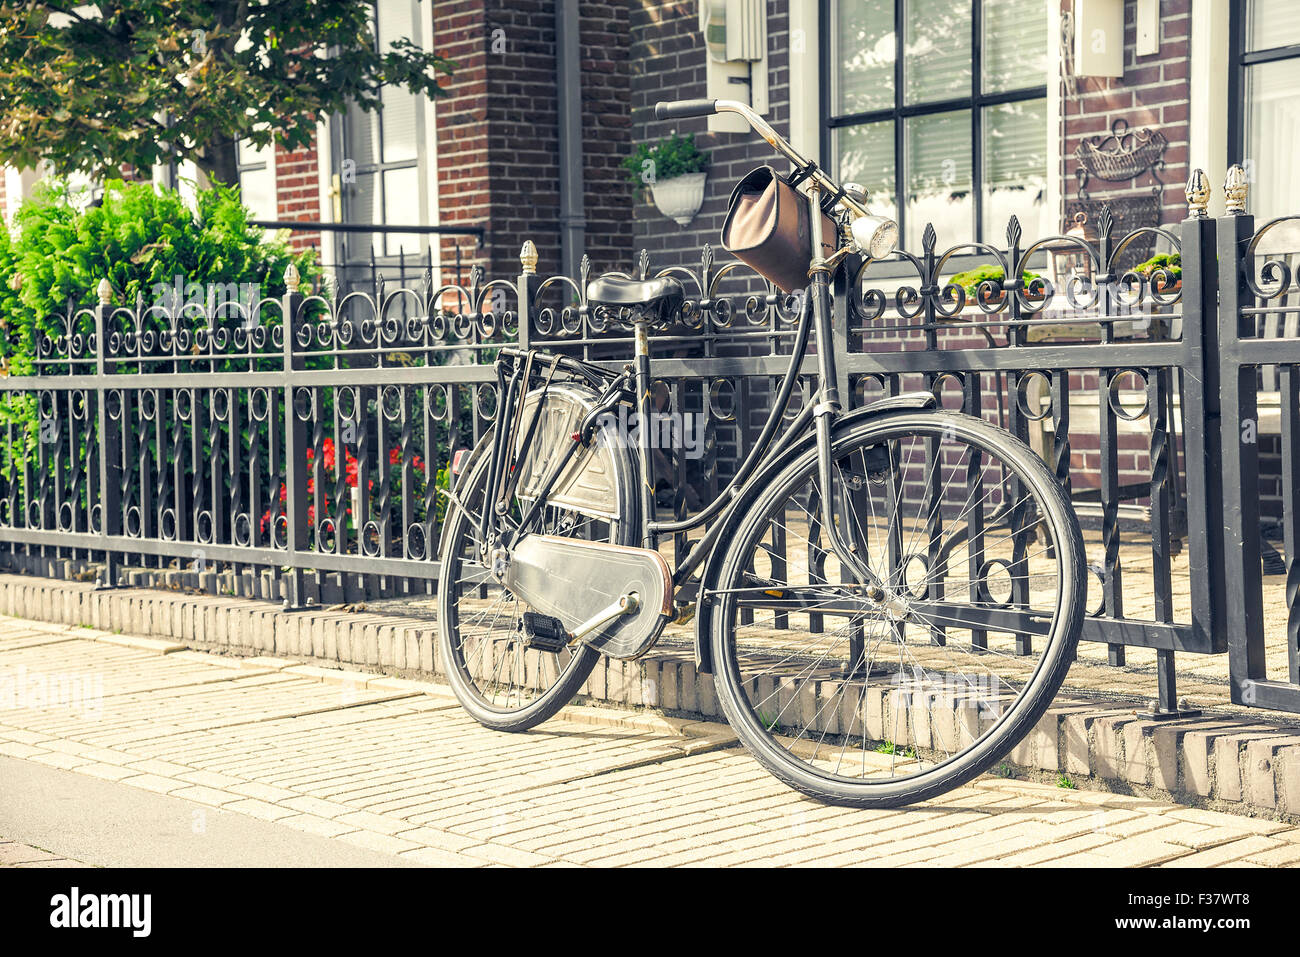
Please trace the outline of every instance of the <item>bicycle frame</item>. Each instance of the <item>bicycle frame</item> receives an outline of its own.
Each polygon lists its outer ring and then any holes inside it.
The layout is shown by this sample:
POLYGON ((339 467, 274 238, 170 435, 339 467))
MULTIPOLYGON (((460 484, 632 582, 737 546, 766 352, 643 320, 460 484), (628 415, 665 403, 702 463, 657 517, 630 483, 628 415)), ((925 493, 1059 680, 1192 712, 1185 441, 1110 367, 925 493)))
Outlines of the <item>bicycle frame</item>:
MULTIPOLYGON (((806 285, 780 307, 783 321, 797 304, 794 326, 770 330, 793 340, 787 369, 759 435, 726 488, 694 517, 659 522, 655 509, 656 414, 651 365, 650 327, 671 324, 686 297, 669 270, 652 280, 614 273, 580 290, 583 317, 611 319, 634 332, 631 363, 602 365, 538 350, 502 349, 495 369, 499 398, 493 437, 481 441, 451 497, 458 510, 444 542, 439 594, 440 644, 457 698, 481 724, 506 731, 526 730, 556 713, 583 688, 600 656, 635 662, 675 625, 693 623, 696 673, 713 676, 718 704, 746 748, 780 780, 820 800, 865 807, 893 807, 963 783, 994 765, 1046 711, 1068 668, 1084 615, 1083 541, 1055 473, 1015 437, 980 419, 939 410, 934 392, 901 393, 849 411, 835 343, 844 339, 830 283, 839 268, 851 275, 892 250, 897 226, 866 213, 862 188, 836 185, 742 104, 696 101, 656 106, 659 118, 698 116, 724 109, 740 113, 797 168, 785 181, 807 198, 811 249, 806 285), (971 536, 953 581, 947 559, 933 560, 950 523, 971 536), (694 528, 699 536, 671 572, 658 545, 694 528), (1031 596, 1029 559, 1048 550, 1058 572, 1031 596), (941 694, 952 697, 954 735, 942 733, 930 714, 941 694), (1010 508, 1008 534, 986 542, 987 509, 1010 508), (787 423, 786 416, 799 377, 816 378, 813 395, 787 423), (905 496, 914 448, 924 456, 923 495, 905 496), (994 461, 1018 483, 1010 497, 985 476, 994 461), (635 440, 609 423, 613 411, 636 416, 635 440), (989 591, 990 570, 1011 581, 1008 600, 989 591), (990 632, 1015 636, 1015 656, 988 642, 990 632), (1050 533, 1032 556, 1024 548, 1042 522, 1050 533), (898 646, 897 668, 875 653, 885 642, 898 646), (483 499, 476 515, 458 497, 465 490, 483 499), (1023 523, 1026 500, 1041 505, 1041 516, 1023 523), (1014 659, 1036 649, 1041 659, 1022 669, 1014 659), (862 761, 839 765, 860 738, 862 761), (890 742, 888 766, 867 758, 890 742), (807 544, 807 561, 789 546, 791 538, 807 544), (950 441, 960 454, 944 476, 950 441), (848 619, 841 627, 826 628, 826 615, 848 619), (919 496, 921 509, 911 518, 904 510, 919 496), (914 703, 926 719, 907 716, 914 703), (788 743, 812 745, 810 756, 788 743), (806 615, 806 630, 789 618, 806 615), (908 761, 895 768, 901 746, 908 761)), ((802 279, 781 275, 781 289, 802 279)))
MULTIPOLYGON (((522 402, 534 363, 550 364, 550 376, 560 369, 604 386, 598 405, 574 437, 587 441, 600 414, 631 398, 642 426, 638 436, 640 520, 639 541, 644 548, 655 549, 663 537, 692 530, 719 518, 673 572, 673 589, 682 589, 712 552, 736 502, 754 475, 784 452, 814 425, 822 488, 833 489, 832 434, 843 409, 832 335, 833 307, 830 279, 837 265, 864 245, 853 234, 841 236, 831 257, 815 256, 809 268, 809 284, 803 292, 794 347, 782 384, 758 439, 727 488, 701 512, 682 521, 655 521, 652 429, 644 426, 653 419, 648 320, 634 321, 634 359, 630 372, 615 373, 579 360, 529 351, 502 349, 501 357, 514 363, 508 382, 503 364, 498 364, 498 386, 502 401, 489 472, 489 502, 497 506, 481 514, 481 541, 494 542, 491 514, 502 504, 503 483, 510 478, 504 457, 521 431, 522 402), (810 332, 816 338, 818 388, 814 402, 802 409, 777 441, 778 429, 807 354, 810 332)), ((823 249, 823 212, 844 211, 849 222, 865 218, 873 230, 878 222, 861 202, 796 151, 759 116, 743 104, 730 101, 699 101, 672 105, 693 110, 689 115, 723 111, 742 114, 765 140, 795 165, 795 178, 809 205, 812 249, 823 249)), ((823 494, 820 503, 822 525, 834 554, 867 586, 881 588, 883 583, 859 556, 866 553, 861 543, 845 541, 839 524, 834 521, 835 495, 823 494)), ((575 440, 557 459, 541 492, 524 517, 519 528, 528 529, 544 504, 548 494, 582 443, 575 440)), ((530 424, 515 458, 523 460, 536 422, 530 424)), ((843 523, 852 536, 851 523, 843 523)))

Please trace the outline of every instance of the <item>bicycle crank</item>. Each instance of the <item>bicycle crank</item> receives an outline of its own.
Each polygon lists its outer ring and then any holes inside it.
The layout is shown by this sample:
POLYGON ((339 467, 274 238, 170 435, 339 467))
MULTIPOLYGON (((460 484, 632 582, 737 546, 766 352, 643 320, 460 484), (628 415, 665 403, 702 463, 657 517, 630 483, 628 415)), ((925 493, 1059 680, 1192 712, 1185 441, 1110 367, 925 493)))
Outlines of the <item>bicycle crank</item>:
POLYGON ((523 623, 529 645, 542 648, 578 640, 614 658, 635 659, 650 649, 673 614, 671 576, 664 560, 657 551, 542 535, 527 535, 508 553, 500 549, 492 556, 492 574, 531 610, 523 623))
POLYGON ((573 644, 622 615, 634 614, 640 607, 639 595, 633 591, 622 596, 612 604, 581 624, 572 632, 567 632, 558 618, 529 611, 523 613, 518 624, 524 646, 551 653, 555 653, 573 644))

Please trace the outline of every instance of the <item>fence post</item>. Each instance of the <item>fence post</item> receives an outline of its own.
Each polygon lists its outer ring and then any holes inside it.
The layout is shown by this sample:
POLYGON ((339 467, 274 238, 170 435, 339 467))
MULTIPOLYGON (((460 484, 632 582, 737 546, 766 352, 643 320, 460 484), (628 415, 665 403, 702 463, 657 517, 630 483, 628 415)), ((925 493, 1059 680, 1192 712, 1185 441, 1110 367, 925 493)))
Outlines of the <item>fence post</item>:
MULTIPOLYGON (((112 588, 119 585, 119 563, 107 541, 108 537, 120 535, 122 530, 121 487, 121 459, 120 430, 109 426, 107 392, 105 385, 108 319, 112 309, 112 286, 105 277, 97 286, 98 303, 95 310, 96 375, 99 503, 100 513, 99 531, 105 540, 104 570, 96 585, 101 588, 112 588)), ((123 407, 119 401, 118 416, 124 415, 123 407)), ((94 503, 90 510, 93 517, 94 503)))
POLYGON ((1223 530, 1221 521, 1223 494, 1220 441, 1219 358, 1217 221, 1205 214, 1210 190, 1204 173, 1198 169, 1193 171, 1186 188, 1190 215, 1181 224, 1183 342, 1187 350, 1186 372, 1181 381, 1189 572, 1191 576, 1191 625, 1198 640, 1224 652, 1225 616, 1222 558, 1223 530))
MULTIPOLYGON (((1199 639, 1206 642, 1222 631, 1213 620, 1221 607, 1215 582, 1214 537, 1219 497, 1217 388, 1213 387, 1210 366, 1217 364, 1217 293, 1216 222, 1205 215, 1210 191, 1202 170, 1193 169, 1185 188, 1189 215, 1178 227, 1182 272, 1181 304, 1183 357, 1180 377, 1186 481, 1186 523, 1191 582, 1192 626, 1199 639)), ((1166 417, 1171 370, 1151 370, 1148 386, 1148 406, 1152 420, 1151 461, 1151 522, 1156 576, 1155 619, 1164 623, 1172 620, 1171 596, 1162 583, 1168 580, 1172 488, 1178 476, 1168 474, 1169 464, 1178 462, 1173 448, 1178 434, 1176 422, 1166 417)), ((1168 720, 1195 717, 1201 712, 1180 707, 1177 692, 1174 649, 1157 649, 1157 697, 1144 719, 1168 720)))
MULTIPOLYGON (((848 370, 849 362, 849 305, 852 293, 849 287, 854 274, 845 268, 840 275, 832 277, 831 293, 832 299, 831 331, 832 349, 836 367, 837 380, 834 384, 838 390, 841 403, 844 411, 852 411, 858 403, 854 395, 848 370)), ((804 307, 808 312, 800 318, 801 322, 812 321, 810 300, 804 307)))
POLYGON ((518 279, 517 290, 517 346, 524 351, 530 348, 531 338, 531 302, 539 281, 536 274, 539 257, 538 251, 532 240, 526 240, 520 251, 521 274, 518 279))
POLYGON ((1218 324, 1221 332, 1217 353, 1210 359, 1219 365, 1217 385, 1222 404, 1221 456, 1224 587, 1224 615, 1231 608, 1234 621, 1227 628, 1231 701, 1253 705, 1246 682, 1266 678, 1260 534, 1257 389, 1258 370, 1240 361, 1239 339, 1254 337, 1254 317, 1241 315, 1243 306, 1249 302, 1245 275, 1254 267, 1244 254, 1254 230, 1253 217, 1244 212, 1248 186, 1242 166, 1230 167, 1224 186, 1228 214, 1218 222, 1218 249, 1220 288, 1218 324))
MULTIPOLYGON (((301 609, 307 606, 300 553, 308 551, 307 516, 306 424, 298 413, 296 401, 296 373, 305 367, 303 355, 295 351, 296 331, 302 297, 299 293, 299 273, 291 262, 286 269, 284 279, 286 289, 282 304, 284 394, 283 413, 285 420, 285 467, 286 499, 288 586, 284 599, 284 608, 292 610, 301 609)), ((313 397, 310 389, 306 389, 310 407, 313 397)))

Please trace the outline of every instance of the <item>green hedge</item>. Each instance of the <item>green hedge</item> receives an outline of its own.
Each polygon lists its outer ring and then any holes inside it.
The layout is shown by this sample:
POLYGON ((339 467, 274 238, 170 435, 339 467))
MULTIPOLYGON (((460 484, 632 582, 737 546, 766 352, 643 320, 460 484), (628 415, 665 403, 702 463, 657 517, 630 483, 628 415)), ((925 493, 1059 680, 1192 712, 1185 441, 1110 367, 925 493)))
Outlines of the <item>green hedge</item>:
MULTIPOLYGON (((284 272, 291 262, 297 266, 304 286, 319 284, 321 273, 314 252, 296 253, 279 236, 268 238, 264 230, 250 225, 251 213, 243 206, 237 189, 219 186, 197 191, 190 206, 177 190, 161 189, 150 183, 107 182, 99 205, 87 206, 88 197, 59 180, 46 180, 18 207, 9 230, 0 229, 0 365, 9 376, 33 375, 40 331, 55 337, 65 330, 69 315, 77 309, 96 304, 99 281, 106 278, 113 287, 115 304, 134 306, 141 300, 146 309, 158 300, 159 285, 174 289, 178 276, 182 284, 259 285, 262 297, 284 295, 284 272)), ((0 394, 0 430, 9 424, 17 425, 15 447, 0 441, 0 470, 8 478, 16 461, 34 452, 37 435, 35 397, 32 393, 0 394)), ((157 313, 146 316, 145 328, 163 329, 169 320, 157 313)), ((268 309, 260 319, 266 326, 280 323, 278 311, 268 309)), ((188 312, 182 321, 193 330, 206 320, 188 312)), ((82 316, 77 330, 87 335, 94 327, 90 316, 82 316)))
MULTIPOLYGON (((95 304, 99 280, 108 278, 118 304, 134 305, 140 296, 148 307, 156 299, 156 286, 172 287, 179 276, 185 284, 259 284, 264 296, 282 296, 284 269, 294 261, 307 285, 319 279, 320 271, 313 252, 293 253, 286 243, 249 224, 250 214, 240 201, 238 190, 221 186, 198 191, 191 209, 177 190, 159 189, 149 183, 108 182, 100 205, 81 209, 78 196, 62 181, 47 181, 17 209, 9 235, 0 236, 0 296, 0 350, 10 374, 32 374, 37 330, 58 334, 68 309, 95 304)), ((165 325, 162 316, 151 319, 156 328, 165 325)), ((192 328, 202 320, 190 319, 192 328)))

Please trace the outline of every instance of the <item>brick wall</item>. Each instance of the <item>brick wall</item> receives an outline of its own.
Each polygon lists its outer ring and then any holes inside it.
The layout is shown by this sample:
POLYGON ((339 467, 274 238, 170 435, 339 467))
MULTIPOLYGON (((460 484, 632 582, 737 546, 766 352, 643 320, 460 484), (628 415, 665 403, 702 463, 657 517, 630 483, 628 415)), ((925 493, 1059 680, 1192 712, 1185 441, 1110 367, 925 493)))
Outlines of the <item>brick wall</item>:
POLYGON ((519 273, 519 246, 530 237, 539 248, 541 273, 557 269, 559 261, 559 183, 554 8, 547 0, 489 0, 487 18, 487 140, 490 199, 489 226, 491 231, 489 255, 491 276, 510 276, 519 273), (495 52, 493 44, 503 42, 504 52, 495 52))
MULTIPOLYGON (((1125 75, 1119 78, 1079 77, 1074 95, 1070 95, 1067 85, 1062 84, 1062 148, 1060 154, 1062 192, 1066 207, 1078 196, 1076 149, 1086 138, 1109 135, 1115 120, 1126 120, 1130 131, 1148 127, 1163 132, 1169 144, 1163 156, 1165 167, 1157 172, 1162 183, 1160 223, 1180 222, 1186 215, 1184 188, 1188 176, 1190 12, 1191 0, 1164 0, 1161 6, 1161 36, 1158 52, 1138 58, 1135 43, 1135 3, 1125 3, 1125 75)), ((1087 188, 1096 199, 1150 195, 1155 182, 1148 173, 1129 183, 1111 183, 1092 177, 1087 188)), ((1062 0, 1062 11, 1070 10, 1070 0, 1062 0)))
MULTIPOLYGON (((720 234, 728 198, 735 183, 753 167, 771 162, 783 171, 787 164, 753 133, 708 133, 706 118, 657 122, 652 114, 654 103, 662 99, 704 98, 706 94, 706 54, 698 26, 698 4, 681 0, 647 0, 634 6, 631 15, 631 98, 633 114, 632 138, 635 143, 656 139, 676 131, 694 133, 697 144, 712 156, 704 204, 694 220, 685 228, 661 215, 647 196, 637 195, 635 207, 635 246, 650 251, 652 266, 697 265, 703 245, 709 242, 723 260, 731 258, 721 250, 720 234)), ((769 102, 768 119, 781 135, 789 136, 788 4, 771 1, 767 11, 769 102)))
MULTIPOLYGON (((433 46, 437 51, 455 62, 455 73, 442 84, 448 95, 438 100, 435 106, 440 219, 444 225, 483 225, 489 218, 489 201, 487 111, 488 107, 487 54, 489 41, 484 0, 441 0, 433 8, 433 46)), ((443 239, 442 262, 454 262, 457 245, 471 255, 474 246, 461 240, 443 239)))
POLYGON ((631 43, 630 10, 634 5, 614 0, 608 3, 583 1, 580 40, 582 48, 580 79, 582 87, 584 143, 584 167, 583 174, 586 226, 586 249, 597 269, 629 265, 637 247, 631 224, 634 201, 620 164, 631 149, 632 135, 630 47, 631 43))
MULTIPOLYGON (((275 147, 276 201, 276 215, 278 219, 321 221, 321 213, 319 192, 321 173, 315 137, 307 146, 292 151, 277 143, 275 147)), ((289 244, 295 249, 319 248, 322 240, 320 232, 312 233, 293 232, 289 244)))
MULTIPOLYGON (((435 49, 457 62, 455 73, 443 84, 449 95, 436 103, 440 207, 444 224, 487 225, 486 249, 475 250, 472 243, 461 241, 462 256, 487 266, 490 276, 515 276, 519 270, 518 251, 526 238, 538 245, 541 273, 557 271, 560 263, 559 184, 554 5, 543 0, 456 0, 436 5, 434 12, 435 49)), ((632 205, 618 166, 628 147, 628 12, 625 3, 582 3, 580 25, 586 250, 598 264, 627 263, 633 241, 627 227, 632 205)), ((444 241, 444 262, 454 257, 455 240, 444 241)))

